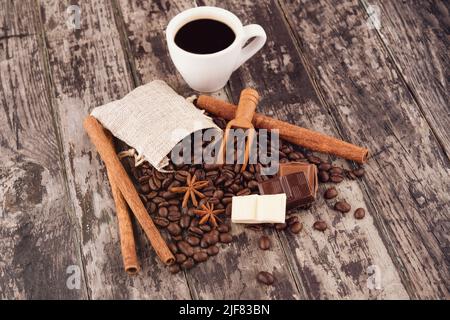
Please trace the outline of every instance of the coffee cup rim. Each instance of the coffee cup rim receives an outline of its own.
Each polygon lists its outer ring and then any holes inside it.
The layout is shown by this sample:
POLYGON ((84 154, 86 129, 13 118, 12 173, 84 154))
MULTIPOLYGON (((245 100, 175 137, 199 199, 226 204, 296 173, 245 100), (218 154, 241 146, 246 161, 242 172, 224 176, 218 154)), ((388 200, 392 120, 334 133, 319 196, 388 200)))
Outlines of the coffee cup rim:
POLYGON ((239 18, 234 14, 226 9, 210 6, 202 6, 188 9, 179 13, 171 19, 166 29, 166 34, 167 42, 184 53, 192 56, 204 58, 211 57, 216 57, 234 49, 238 44, 238 42, 242 34, 243 25, 239 18), (175 42, 175 35, 183 26, 192 21, 198 20, 203 18, 215 20, 223 23, 232 29, 235 34, 235 39, 229 46, 222 50, 213 53, 203 54, 192 53, 181 48, 175 42), (207 14, 213 12, 219 13, 221 17, 228 18, 228 21, 232 20, 236 26, 231 25, 225 21, 208 16, 207 14))

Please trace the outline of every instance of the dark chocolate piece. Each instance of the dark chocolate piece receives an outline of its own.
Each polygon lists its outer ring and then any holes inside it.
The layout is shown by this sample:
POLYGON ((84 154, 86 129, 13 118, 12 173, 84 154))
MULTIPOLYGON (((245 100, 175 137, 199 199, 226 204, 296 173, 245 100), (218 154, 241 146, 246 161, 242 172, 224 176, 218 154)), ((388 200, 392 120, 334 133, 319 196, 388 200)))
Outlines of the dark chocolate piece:
POLYGON ((299 172, 284 176, 278 177, 259 183, 259 191, 261 195, 285 193, 287 198, 286 202, 287 204, 287 209, 290 209, 311 204, 315 199, 315 192, 313 184, 306 177, 305 172, 299 172))

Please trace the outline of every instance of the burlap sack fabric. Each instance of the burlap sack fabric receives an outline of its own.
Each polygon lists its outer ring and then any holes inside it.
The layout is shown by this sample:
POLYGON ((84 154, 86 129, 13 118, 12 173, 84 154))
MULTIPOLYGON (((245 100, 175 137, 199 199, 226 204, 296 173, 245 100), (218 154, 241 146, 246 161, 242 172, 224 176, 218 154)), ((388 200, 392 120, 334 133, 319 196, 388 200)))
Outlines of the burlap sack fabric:
POLYGON ((205 116, 201 110, 197 109, 194 105, 178 94, 163 81, 156 80, 135 89, 123 98, 95 108, 91 113, 96 119, 116 137, 120 139, 132 147, 151 164, 158 170, 162 170, 168 163, 167 156, 177 143, 185 137, 198 130, 212 128, 221 131, 209 117, 205 116))

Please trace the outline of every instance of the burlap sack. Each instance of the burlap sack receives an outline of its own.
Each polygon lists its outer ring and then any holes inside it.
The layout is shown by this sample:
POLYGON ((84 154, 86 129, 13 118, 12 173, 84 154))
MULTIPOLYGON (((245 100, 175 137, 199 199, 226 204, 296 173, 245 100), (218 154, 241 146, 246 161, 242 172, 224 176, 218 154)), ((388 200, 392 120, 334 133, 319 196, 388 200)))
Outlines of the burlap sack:
POLYGON ((166 157, 178 142, 195 131, 210 128, 220 130, 209 117, 205 116, 202 111, 198 109, 191 103, 179 95, 163 81, 155 80, 145 85, 138 87, 123 98, 93 109, 91 115, 101 122, 114 136, 120 139, 136 150, 140 156, 151 163, 156 169, 161 170, 168 164, 168 158, 166 157))

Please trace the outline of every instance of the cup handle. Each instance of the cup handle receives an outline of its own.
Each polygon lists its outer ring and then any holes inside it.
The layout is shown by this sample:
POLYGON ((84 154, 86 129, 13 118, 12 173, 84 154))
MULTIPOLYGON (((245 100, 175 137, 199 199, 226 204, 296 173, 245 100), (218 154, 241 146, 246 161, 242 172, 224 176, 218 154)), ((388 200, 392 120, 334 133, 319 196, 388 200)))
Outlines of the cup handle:
POLYGON ((264 30, 260 25, 255 24, 251 24, 244 27, 244 31, 243 42, 244 45, 250 38, 256 37, 253 41, 242 48, 240 56, 233 71, 240 67, 244 63, 263 47, 265 43, 267 38, 266 34, 264 30))

